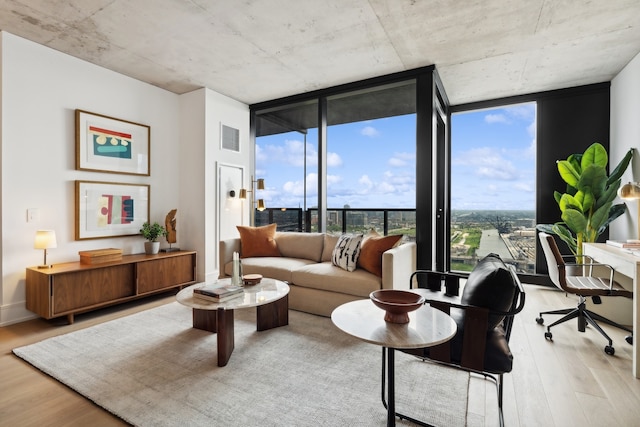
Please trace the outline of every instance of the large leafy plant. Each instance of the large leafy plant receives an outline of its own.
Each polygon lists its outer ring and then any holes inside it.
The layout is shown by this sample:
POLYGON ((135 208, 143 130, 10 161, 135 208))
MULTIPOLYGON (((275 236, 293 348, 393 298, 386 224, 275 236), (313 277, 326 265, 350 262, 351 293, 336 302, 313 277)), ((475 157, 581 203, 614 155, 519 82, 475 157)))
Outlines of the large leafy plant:
POLYGON ((616 194, 621 182, 621 177, 628 166, 633 154, 633 149, 629 151, 608 177, 606 169, 609 157, 606 150, 600 143, 594 143, 586 149, 584 153, 571 155, 565 160, 558 160, 557 165, 560 175, 567 185, 566 193, 554 192, 554 197, 561 211, 561 221, 554 224, 540 224, 536 226, 538 230, 556 235, 568 245, 572 253, 577 256, 582 256, 582 242, 595 242, 612 221, 624 213, 626 209, 625 203, 613 204, 616 194))

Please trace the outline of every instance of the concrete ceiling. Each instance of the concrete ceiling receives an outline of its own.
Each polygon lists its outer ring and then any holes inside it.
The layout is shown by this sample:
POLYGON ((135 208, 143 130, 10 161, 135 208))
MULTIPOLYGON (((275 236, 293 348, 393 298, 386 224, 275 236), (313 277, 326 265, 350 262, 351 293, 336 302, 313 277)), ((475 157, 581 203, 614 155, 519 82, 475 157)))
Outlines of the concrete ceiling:
POLYGON ((0 29, 49 47, 179 94, 206 87, 245 103, 250 104, 419 67, 436 64, 452 105, 508 96, 609 81, 640 51, 640 0, 213 0, 0 0, 0 29))

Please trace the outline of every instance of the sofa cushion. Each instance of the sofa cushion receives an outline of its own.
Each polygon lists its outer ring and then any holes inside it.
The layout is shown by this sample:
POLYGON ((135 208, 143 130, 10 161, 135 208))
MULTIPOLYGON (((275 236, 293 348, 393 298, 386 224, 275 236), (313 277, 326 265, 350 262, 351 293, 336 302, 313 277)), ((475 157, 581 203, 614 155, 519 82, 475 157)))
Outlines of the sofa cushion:
POLYGON ((371 292, 381 288, 381 279, 377 276, 362 269, 356 269, 352 273, 333 265, 329 262, 304 265, 292 271, 292 283, 300 287, 310 288, 352 295, 364 298, 368 298, 371 292))
POLYGON ((362 234, 351 235, 347 234, 343 234, 339 238, 332 255, 332 261, 333 265, 337 266, 347 271, 352 272, 356 269, 358 259, 361 249, 361 245, 363 238, 362 234))
MULTIPOLYGON (((292 283, 292 271, 310 264, 316 264, 314 261, 296 258, 274 257, 254 257, 252 258, 246 258, 242 259, 242 268, 243 274, 260 274, 266 277, 288 282, 292 283)), ((231 275, 233 262, 230 262, 225 265, 225 275, 231 275)))
MULTIPOLYGON (((517 284, 512 275, 510 270, 497 254, 489 254, 478 262, 470 274, 465 284, 461 300, 464 305, 474 305, 492 310, 505 312, 510 309, 517 290, 517 284)), ((489 329, 495 328, 502 320, 505 316, 497 315, 490 315, 489 320, 489 329)))
POLYGON ((332 259, 333 252, 338 240, 341 235, 324 234, 324 239, 323 250, 321 260, 321 262, 330 262, 332 259))
POLYGON ((357 266, 366 270, 382 278, 382 254, 386 251, 394 247, 398 241, 402 238, 402 235, 392 235, 390 236, 370 236, 364 239, 361 250, 360 255, 358 259, 357 266))
POLYGON ((269 224, 269 225, 258 227, 240 226, 236 226, 240 234, 241 244, 240 254, 241 258, 256 257, 270 257, 281 256, 277 246, 276 240, 274 239, 277 225, 275 224, 269 224))
POLYGON ((324 243, 324 233, 318 233, 284 232, 277 232, 275 236, 276 241, 279 252, 284 257, 308 259, 320 263, 322 255, 324 243))

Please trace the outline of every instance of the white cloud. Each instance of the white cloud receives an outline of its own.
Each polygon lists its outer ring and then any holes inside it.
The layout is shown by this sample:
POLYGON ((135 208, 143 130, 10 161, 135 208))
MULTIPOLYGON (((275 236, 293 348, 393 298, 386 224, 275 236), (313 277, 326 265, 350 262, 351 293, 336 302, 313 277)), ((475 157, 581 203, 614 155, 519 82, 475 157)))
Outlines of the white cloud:
POLYGON ((371 126, 367 126, 363 128, 362 128, 360 132, 362 135, 370 137, 376 137, 380 135, 380 133, 378 130, 371 126))
POLYGON ((452 164, 456 165, 469 166, 474 167, 475 174, 481 177, 486 178, 504 180, 514 180, 518 178, 518 171, 514 166, 512 162, 506 159, 499 153, 493 149, 488 147, 482 147, 469 150, 460 154, 453 159, 452 164))
MULTIPOLYGON (((286 140, 283 145, 265 145, 264 147, 256 144, 256 163, 261 164, 283 164, 296 167, 303 167, 305 157, 304 142, 299 140, 286 140)), ((307 142, 306 147, 306 160, 307 166, 316 166, 318 157, 317 150, 313 144, 307 142)), ((330 151, 327 155, 327 165, 334 167, 342 166, 343 162, 339 154, 330 151)))
POLYGON ((394 167, 403 167, 407 165, 407 163, 405 160, 395 157, 393 157, 388 160, 388 162, 389 166, 394 167))
POLYGON ((509 123, 509 122, 506 116, 502 114, 487 114, 484 118, 485 122, 490 123, 509 123))
POLYGON ((359 178, 358 183, 369 189, 373 187, 373 183, 371 180, 368 175, 364 175, 359 178))
MULTIPOLYGON (((328 153, 327 154, 327 166, 330 167, 338 167, 342 166, 343 163, 342 159, 339 154, 338 154, 334 152, 330 152, 328 153)), ((316 159, 317 161, 317 156, 316 159)))
POLYGON ((512 180, 517 179, 517 172, 512 165, 505 165, 505 168, 482 167, 476 168, 476 174, 481 177, 484 177, 492 179, 507 180, 512 180))
POLYGON ((390 194, 396 192, 396 187, 390 184, 389 182, 383 181, 376 188, 377 192, 381 194, 390 194))
POLYGON ((535 192, 535 187, 531 183, 519 182, 515 184, 513 188, 517 190, 526 192, 531 193, 535 192))
POLYGON ((403 167, 408 166, 415 162, 415 153, 401 152, 396 152, 393 157, 389 158, 388 165, 392 167, 403 167))

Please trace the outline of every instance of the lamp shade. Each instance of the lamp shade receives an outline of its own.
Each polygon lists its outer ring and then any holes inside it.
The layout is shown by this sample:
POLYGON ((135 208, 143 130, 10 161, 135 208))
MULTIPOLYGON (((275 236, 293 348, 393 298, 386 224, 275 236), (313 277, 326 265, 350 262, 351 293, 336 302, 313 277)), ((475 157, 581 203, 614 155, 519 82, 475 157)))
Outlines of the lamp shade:
POLYGON ((265 209, 265 204, 263 199, 258 199, 257 204, 257 210, 260 211, 264 211, 265 209))
POLYGON ((637 183, 629 182, 623 185, 618 191, 618 196, 625 200, 629 200, 640 199, 640 185, 637 183))
POLYGON ((265 188, 265 184, 264 179, 260 178, 262 179, 257 179, 257 189, 260 190, 264 190, 265 188))
POLYGON ((246 199, 247 197, 247 190, 243 188, 244 189, 240 189, 239 196, 240 199, 246 199))
POLYGON ((37 230, 34 243, 34 249, 51 249, 57 247, 56 235, 54 230, 37 230))

